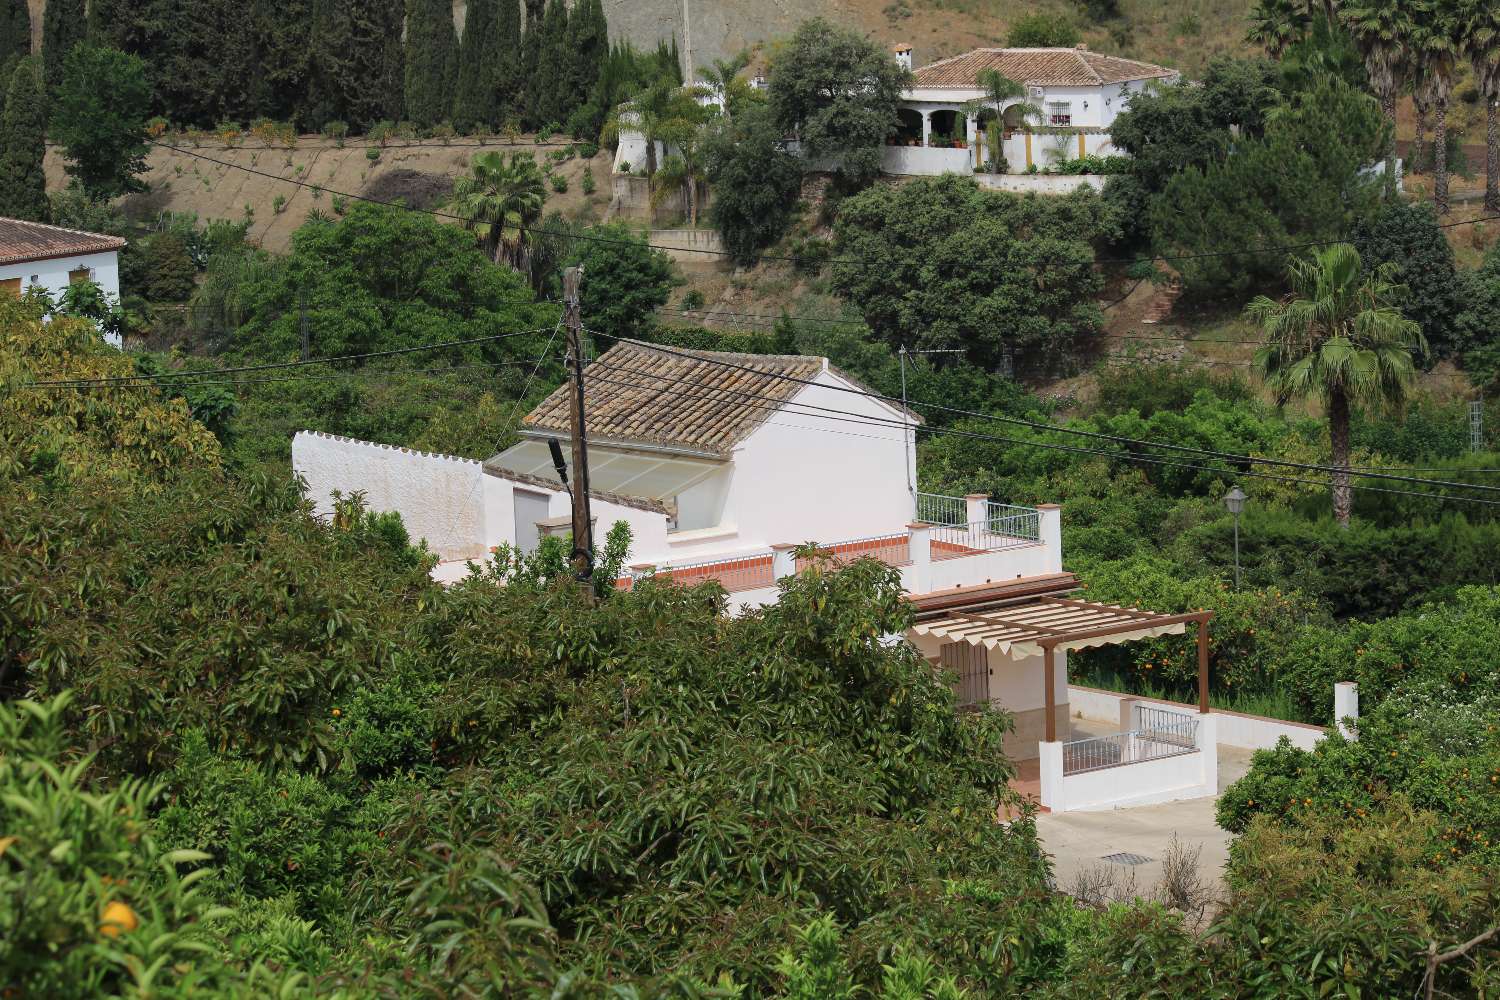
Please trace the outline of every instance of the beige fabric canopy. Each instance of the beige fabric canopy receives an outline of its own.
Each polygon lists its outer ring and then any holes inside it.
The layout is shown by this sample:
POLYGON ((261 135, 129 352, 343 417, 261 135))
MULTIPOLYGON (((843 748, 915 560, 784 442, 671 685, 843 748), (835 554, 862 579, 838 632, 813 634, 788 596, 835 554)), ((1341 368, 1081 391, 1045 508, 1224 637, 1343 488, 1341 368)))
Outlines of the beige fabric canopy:
POLYGON ((1017 661, 1040 655, 1043 660, 1046 740, 1056 740, 1054 678, 1056 651, 1089 648, 1163 635, 1185 633, 1188 622, 1197 624, 1199 712, 1208 713, 1208 622, 1212 615, 1208 610, 1174 615, 1047 595, 1031 597, 980 612, 950 611, 941 617, 917 623, 911 632, 949 642, 961 642, 995 651, 1017 661))
POLYGON ((1042 655, 1045 646, 1066 651, 1100 646, 1165 635, 1185 634, 1187 622, 1198 617, 1168 616, 1137 609, 1044 596, 1028 603, 981 613, 957 613, 912 627, 917 635, 981 646, 1018 661, 1042 655))

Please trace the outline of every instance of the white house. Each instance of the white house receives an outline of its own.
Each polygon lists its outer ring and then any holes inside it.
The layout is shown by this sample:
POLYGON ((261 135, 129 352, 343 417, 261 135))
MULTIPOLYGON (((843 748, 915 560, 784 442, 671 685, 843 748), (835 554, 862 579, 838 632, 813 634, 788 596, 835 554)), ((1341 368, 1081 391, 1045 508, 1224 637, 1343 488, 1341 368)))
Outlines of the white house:
MULTIPOLYGON (((1093 52, 1080 44, 1073 48, 983 48, 916 68, 898 113, 899 124, 888 138, 882 161, 883 172, 893 175, 933 175, 952 173, 978 176, 986 186, 1004 189, 1064 193, 1085 182, 1100 187, 1102 178, 1029 176, 1023 181, 1015 176, 1088 155, 1118 155, 1111 141, 1110 127, 1131 96, 1154 83, 1175 83, 1181 78, 1177 71, 1157 65, 1093 52), (996 118, 994 109, 975 105, 988 99, 979 79, 986 70, 996 71, 1025 88, 1025 95, 1002 103, 999 123, 1003 164, 995 164, 984 138, 988 124, 996 118), (1023 103, 1040 111, 1040 118, 1022 115, 1023 103)), ((615 157, 615 172, 645 167, 647 149, 642 135, 628 127, 631 117, 626 113, 615 157)), ((913 47, 902 44, 895 49, 897 61, 909 69, 913 68, 913 47)), ((657 141, 657 163, 662 162, 672 149, 657 141)))
MULTIPOLYGON (((726 591, 732 612, 776 602, 779 580, 807 570, 810 560, 873 557, 897 569, 917 611, 916 624, 905 637, 936 666, 952 671, 962 704, 999 704, 1016 719, 1006 749, 1036 772, 1034 783, 1056 809, 1213 793, 1215 760, 1209 716, 1153 709, 1113 738, 1071 741, 1067 655, 1070 650, 1199 628, 1200 709, 1206 712, 1206 612, 1166 615, 1078 600, 1079 581, 1062 570, 1060 508, 1010 506, 983 496, 952 497, 919 493, 914 486, 914 435, 921 418, 871 392, 823 358, 688 351, 624 342, 605 351, 585 371, 585 414, 596 539, 618 521, 630 523, 633 539, 629 570, 615 584, 626 590, 648 576, 686 585, 716 580, 726 591)), ((544 534, 569 532, 570 498, 556 471, 551 445, 570 455, 567 386, 557 390, 525 418, 520 442, 483 462, 430 454, 305 431, 293 440, 293 464, 320 513, 330 512, 332 491, 363 491, 372 509, 399 511, 413 537, 424 538, 444 561, 433 575, 452 582, 501 544, 532 550, 544 534)))
MULTIPOLYGON (((120 295, 118 253, 127 243, 123 238, 0 217, 0 295, 18 298, 34 287, 43 288, 55 301, 70 284, 92 280, 111 300, 118 301, 120 295)), ((114 346, 120 347, 119 335, 105 335, 114 346)))
MULTIPOLYGON (((988 100, 979 78, 989 69, 1025 87, 1025 95, 1005 101, 999 111, 1006 173, 1021 173, 1034 166, 1041 170, 1057 161, 1118 153, 1111 144, 1110 127, 1131 96, 1154 82, 1177 82, 1179 73, 1161 66, 1092 52, 1081 44, 1074 48, 983 48, 914 69, 914 82, 902 103, 899 128, 887 143, 885 171, 892 174, 990 173, 991 157, 982 136, 996 113, 989 106, 975 112, 975 103, 988 100), (1021 114, 1023 103, 1040 111, 1040 120, 1021 114)), ((896 48, 897 60, 911 68, 912 47, 903 45, 896 48)))

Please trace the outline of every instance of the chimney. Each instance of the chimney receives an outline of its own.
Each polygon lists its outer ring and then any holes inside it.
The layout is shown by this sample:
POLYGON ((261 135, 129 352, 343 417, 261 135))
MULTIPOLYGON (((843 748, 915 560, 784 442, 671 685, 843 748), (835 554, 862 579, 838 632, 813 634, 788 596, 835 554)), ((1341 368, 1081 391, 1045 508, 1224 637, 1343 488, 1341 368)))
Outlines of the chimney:
POLYGON ((894 51, 896 60, 900 66, 908 71, 912 69, 912 45, 903 43, 895 46, 894 51))

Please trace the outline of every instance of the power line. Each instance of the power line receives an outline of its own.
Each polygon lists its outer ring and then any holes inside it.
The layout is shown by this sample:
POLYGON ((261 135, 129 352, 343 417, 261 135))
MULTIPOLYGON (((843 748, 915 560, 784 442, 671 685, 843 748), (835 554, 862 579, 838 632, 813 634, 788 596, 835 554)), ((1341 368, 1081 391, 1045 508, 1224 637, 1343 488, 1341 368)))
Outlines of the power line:
MULTIPOLYGON (((1127 258, 1096 258, 1086 262, 1037 262, 1023 266, 1030 269, 1061 267, 1076 269, 1101 265, 1125 265, 1160 262, 1176 262, 1271 253, 1288 254, 1296 251, 1348 242, 1340 238, 1261 247, 1248 247, 1183 254, 1127 258)), ((315 188, 334 196, 400 209, 467 224, 469 220, 460 216, 333 190, 321 185, 222 160, 191 150, 182 149, 148 138, 147 143, 210 162, 225 168, 239 170, 271 180, 304 188, 315 188)), ((757 263, 767 261, 797 264, 841 264, 887 268, 887 263, 856 258, 837 258, 815 259, 791 255, 763 253, 753 258, 757 263)), ((497 224, 503 229, 604 244, 635 245, 632 241, 574 232, 560 232, 503 221, 497 224)), ((1445 229, 1500 220, 1499 214, 1441 224, 1436 228, 1445 229)), ((734 257, 730 251, 692 248, 683 252, 720 257, 734 257)), ((955 262, 947 266, 958 268, 984 268, 996 266, 991 261, 955 262)))
POLYGON ((279 363, 270 363, 199 371, 97 378, 50 380, 28 383, 21 388, 42 387, 81 387, 124 383, 157 382, 167 378, 179 384, 191 384, 197 375, 211 376, 302 367, 311 365, 389 357, 497 341, 546 332, 546 327, 535 329, 397 349, 279 363))
MULTIPOLYGON (((1337 474, 1349 471, 1335 467, 1243 455, 1143 439, 1088 431, 1019 418, 996 415, 916 400, 907 400, 906 405, 932 408, 980 419, 1129 445, 1200 455, 1243 464, 1256 464, 1337 474)), ((901 401, 888 396, 850 387, 826 385, 783 373, 767 372, 721 359, 705 357, 701 353, 692 353, 590 331, 598 336, 696 360, 745 371, 764 377, 770 377, 810 386, 812 385, 876 399, 892 405, 901 405, 901 401)), ((1366 473, 1365 478, 1456 488, 1500 492, 1500 487, 1398 476, 1385 473, 1366 473)))
MULTIPOLYGON (((794 411, 794 415, 808 416, 876 427, 913 428, 927 433, 957 436, 967 439, 991 441, 1025 447, 1102 457, 1126 462, 1208 472, 1232 478, 1243 476, 1266 480, 1312 486, 1324 489, 1333 487, 1331 482, 1244 470, 1220 468, 1158 457, 1013 438, 953 428, 919 427, 898 420, 863 416, 842 411, 844 417, 831 417, 794 411)), ((1500 506, 1500 500, 1393 489, 1350 483, 1351 490, 1450 502, 1500 506)), ((767 401, 763 403, 744 402, 739 405, 780 413, 787 404, 773 398, 731 390, 715 389, 712 396, 674 390, 682 396, 710 401, 721 401, 724 392, 767 401)), ((643 387, 637 382, 624 382, 596 375, 587 377, 594 381, 638 389, 643 387)))

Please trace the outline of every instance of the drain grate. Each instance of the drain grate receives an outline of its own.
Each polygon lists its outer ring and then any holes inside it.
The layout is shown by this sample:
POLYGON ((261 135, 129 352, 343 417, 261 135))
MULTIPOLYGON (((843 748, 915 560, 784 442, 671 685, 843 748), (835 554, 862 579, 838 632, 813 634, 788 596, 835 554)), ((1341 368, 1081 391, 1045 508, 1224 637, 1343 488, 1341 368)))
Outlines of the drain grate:
POLYGON ((1135 866, 1151 862, 1151 858, 1137 854, 1122 852, 1103 856, 1102 860, 1118 865, 1135 866))

